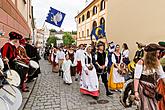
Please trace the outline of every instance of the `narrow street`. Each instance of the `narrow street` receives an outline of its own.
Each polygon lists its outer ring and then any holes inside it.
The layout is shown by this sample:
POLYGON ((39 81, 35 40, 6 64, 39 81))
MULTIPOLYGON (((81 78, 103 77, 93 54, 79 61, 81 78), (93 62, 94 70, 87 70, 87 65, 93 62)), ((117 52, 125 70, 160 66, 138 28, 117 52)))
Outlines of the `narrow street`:
POLYGON ((37 80, 36 84, 32 93, 24 109, 25 110, 135 110, 132 108, 126 109, 120 104, 119 99, 119 94, 114 94, 113 96, 107 97, 104 92, 104 88, 102 84, 100 85, 101 91, 100 97, 99 100, 108 100, 109 102, 105 104, 98 104, 94 99, 89 96, 83 95, 79 92, 79 83, 74 81, 72 85, 66 85, 64 84, 62 79, 59 77, 57 73, 52 73, 51 70, 51 66, 47 61, 41 60, 40 62, 41 66, 42 74, 40 74, 37 80))

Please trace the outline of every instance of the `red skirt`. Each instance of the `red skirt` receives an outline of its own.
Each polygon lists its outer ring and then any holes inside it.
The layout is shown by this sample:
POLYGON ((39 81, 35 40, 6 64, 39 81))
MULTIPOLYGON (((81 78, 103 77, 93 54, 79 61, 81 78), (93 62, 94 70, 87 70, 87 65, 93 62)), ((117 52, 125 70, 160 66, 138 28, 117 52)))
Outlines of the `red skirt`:
POLYGON ((82 72, 82 68, 81 61, 77 61, 77 73, 81 75, 82 72))

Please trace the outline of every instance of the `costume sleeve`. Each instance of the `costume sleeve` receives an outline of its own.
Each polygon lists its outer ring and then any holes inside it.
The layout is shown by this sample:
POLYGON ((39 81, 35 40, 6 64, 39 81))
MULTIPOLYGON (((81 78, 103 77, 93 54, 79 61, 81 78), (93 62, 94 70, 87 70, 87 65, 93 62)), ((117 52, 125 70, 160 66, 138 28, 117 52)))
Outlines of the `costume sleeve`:
POLYGON ((116 64, 116 59, 114 54, 112 54, 112 58, 110 59, 112 59, 112 63, 116 64))
POLYGON ((83 70, 86 71, 87 69, 85 62, 85 58, 86 58, 84 54, 82 59, 81 57, 81 62, 83 70))
POLYGON ((4 64, 1 58, 0 59, 0 69, 3 69, 4 68, 4 64))
POLYGON ((10 45, 6 44, 3 46, 2 53, 1 51, 2 54, 2 58, 4 58, 2 59, 7 58, 7 53, 9 46, 10 45))
POLYGON ((165 72, 163 70, 162 66, 160 65, 157 71, 157 75, 158 74, 160 78, 165 78, 165 72))
POLYGON ((108 58, 106 54, 105 65, 106 66, 108 66, 108 58))
POLYGON ((127 58, 129 57, 129 50, 126 50, 124 57, 127 58))
POLYGON ((136 79, 140 79, 143 69, 143 65, 139 64, 136 64, 134 77, 136 79))

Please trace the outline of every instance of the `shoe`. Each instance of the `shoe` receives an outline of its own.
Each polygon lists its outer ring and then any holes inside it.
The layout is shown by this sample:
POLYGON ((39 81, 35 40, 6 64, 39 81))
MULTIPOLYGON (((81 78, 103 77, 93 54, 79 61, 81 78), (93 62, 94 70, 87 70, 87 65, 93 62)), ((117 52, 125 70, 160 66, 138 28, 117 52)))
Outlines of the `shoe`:
POLYGON ((26 90, 22 90, 22 92, 29 92, 29 90, 25 89, 26 90))
POLYGON ((106 92, 106 94, 107 96, 112 95, 114 94, 110 92, 106 92))
POLYGON ((93 96, 92 95, 93 99, 98 100, 100 98, 97 96, 93 96))

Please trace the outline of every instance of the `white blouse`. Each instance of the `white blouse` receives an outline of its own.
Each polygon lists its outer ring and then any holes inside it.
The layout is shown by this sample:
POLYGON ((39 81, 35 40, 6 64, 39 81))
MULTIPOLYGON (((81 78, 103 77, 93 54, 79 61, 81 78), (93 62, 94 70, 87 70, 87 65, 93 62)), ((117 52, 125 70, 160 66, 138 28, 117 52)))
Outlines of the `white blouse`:
MULTIPOLYGON (((141 75, 142 74, 147 75, 147 72, 145 71, 143 71, 143 65, 137 64, 136 64, 134 78, 136 79, 140 79, 141 75)), ((162 66, 159 66, 157 70, 155 70, 155 71, 159 77, 160 78, 165 78, 165 72, 163 70, 162 66)))
POLYGON ((128 50, 123 50, 122 55, 124 58, 128 58, 129 56, 129 50, 127 49, 128 50))

